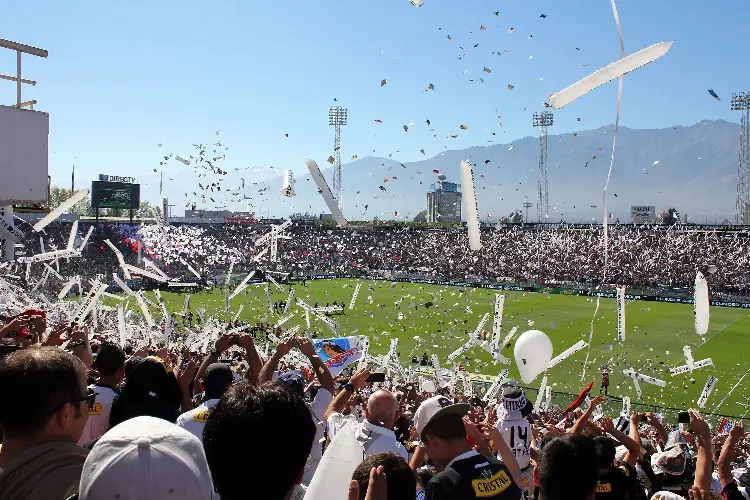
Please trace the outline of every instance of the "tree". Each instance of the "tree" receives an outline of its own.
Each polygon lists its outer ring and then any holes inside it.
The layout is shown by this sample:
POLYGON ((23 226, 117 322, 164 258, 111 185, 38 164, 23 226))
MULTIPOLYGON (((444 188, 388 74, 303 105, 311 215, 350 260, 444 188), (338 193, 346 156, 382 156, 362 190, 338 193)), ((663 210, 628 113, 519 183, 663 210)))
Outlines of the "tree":
POLYGON ((509 222, 514 223, 520 223, 524 222, 523 214, 521 210, 517 209, 515 211, 511 212, 511 213, 508 218, 509 222))
POLYGON ((155 218, 159 219, 162 218, 162 211, 161 207, 157 205, 152 205, 148 200, 142 200, 140 203, 139 209, 134 212, 134 217, 140 219, 151 218, 155 218))
POLYGON ((680 215, 678 211, 673 207, 671 207, 664 212, 663 211, 662 218, 662 224, 671 225, 678 224, 680 220, 680 215))
MULTIPOLYGON (((52 210, 59 206, 73 195, 73 191, 57 186, 53 186, 50 192, 49 209, 52 210)), ((89 198, 85 198, 73 206, 69 211, 69 213, 80 216, 88 216, 92 215, 91 203, 89 198)))

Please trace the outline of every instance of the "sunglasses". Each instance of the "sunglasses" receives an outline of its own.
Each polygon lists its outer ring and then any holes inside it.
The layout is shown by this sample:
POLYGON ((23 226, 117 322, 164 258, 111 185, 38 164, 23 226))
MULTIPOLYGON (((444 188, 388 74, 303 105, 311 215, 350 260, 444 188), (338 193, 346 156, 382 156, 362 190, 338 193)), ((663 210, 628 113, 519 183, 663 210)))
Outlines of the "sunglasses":
POLYGON ((86 401, 89 411, 93 409, 96 399, 97 394, 92 388, 88 388, 85 396, 80 397, 71 399, 66 401, 62 403, 53 410, 50 414, 53 414, 60 410, 65 404, 70 403, 77 403, 82 401, 86 401))

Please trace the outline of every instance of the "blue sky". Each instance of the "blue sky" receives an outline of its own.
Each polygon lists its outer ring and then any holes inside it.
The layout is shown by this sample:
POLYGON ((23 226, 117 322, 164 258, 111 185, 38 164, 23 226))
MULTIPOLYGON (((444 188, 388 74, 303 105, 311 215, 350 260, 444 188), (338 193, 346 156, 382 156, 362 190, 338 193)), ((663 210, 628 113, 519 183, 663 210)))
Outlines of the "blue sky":
MULTIPOLYGON (((428 0, 418 9, 405 0, 362 2, 291 0, 284 2, 208 2, 163 0, 158 2, 2 2, 0 37, 48 49, 49 59, 24 57, 24 76, 40 83, 24 89, 24 99, 38 99, 37 109, 51 113, 50 170, 54 183, 68 186, 73 162, 79 188, 101 173, 136 176, 143 185, 143 197, 156 201, 159 177, 153 171, 163 154, 191 154, 193 142, 212 143, 219 129, 221 143, 229 147, 223 169, 272 165, 304 172, 304 159, 311 156, 323 164, 332 150, 332 131, 326 113, 334 98, 349 109, 349 124, 342 133, 342 159, 374 155, 409 161, 436 155, 445 150, 487 144, 488 139, 504 144, 533 133, 531 115, 547 97, 619 57, 619 44, 609 1, 428 0), (495 109, 501 113, 503 126, 498 128, 495 109), (430 119, 437 138, 428 129, 425 120, 430 119), (405 133, 402 125, 416 123, 405 133), (436 90, 423 92, 431 82, 436 90)), ((739 121, 729 110, 730 93, 750 88, 750 69, 736 62, 747 58, 747 36, 744 21, 750 13, 748 2, 721 0, 709 3, 693 0, 620 0, 618 4, 627 54, 666 39, 675 42, 668 56, 625 77, 622 124, 635 128, 656 128, 717 118, 739 121), (720 103, 708 95, 711 87, 724 99, 720 103)), ((614 121, 616 84, 608 84, 556 113, 552 134, 594 128, 614 121)), ((176 198, 197 182, 183 165, 171 160, 165 174, 165 194, 176 198)), ((15 53, 1 50, 0 72, 15 73, 15 53)), ((15 102, 15 85, 0 80, 0 103, 15 102)))

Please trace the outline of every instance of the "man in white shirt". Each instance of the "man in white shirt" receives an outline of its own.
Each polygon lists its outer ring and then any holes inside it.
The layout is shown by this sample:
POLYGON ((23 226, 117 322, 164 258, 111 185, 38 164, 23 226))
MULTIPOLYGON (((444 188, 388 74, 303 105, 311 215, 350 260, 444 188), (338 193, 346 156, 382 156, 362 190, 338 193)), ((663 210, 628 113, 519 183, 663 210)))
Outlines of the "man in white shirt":
POLYGON ((363 448, 363 458, 379 453, 392 453, 401 457, 408 462, 408 453, 404 446, 397 440, 392 428, 396 420, 398 407, 397 401, 393 394, 384 390, 376 391, 369 397, 365 412, 365 420, 361 422, 347 418, 342 414, 353 395, 365 385, 370 372, 365 368, 358 371, 342 389, 326 410, 325 417, 328 424, 329 438, 333 439, 338 431, 351 421, 355 436, 363 448))
POLYGON ((195 436, 202 442, 203 440, 203 430, 214 406, 232 384, 234 380, 234 376, 229 366, 224 363, 213 363, 208 367, 202 380, 202 384, 204 389, 204 396, 203 403, 194 409, 186 412, 179 416, 176 422, 178 426, 184 428, 195 436))
POLYGON ((117 345, 104 341, 99 347, 92 367, 99 372, 99 378, 96 384, 89 386, 96 394, 95 403, 89 411, 89 416, 78 444, 82 445, 100 437, 110 428, 109 420, 112 404, 118 393, 118 387, 124 378, 126 357, 124 351, 117 345))
MULTIPOLYGON (((317 354, 311 341, 307 338, 290 338, 279 343, 276 351, 267 361, 260 372, 259 379, 260 383, 271 381, 281 359, 295 346, 309 359, 317 379, 321 386, 313 399, 312 403, 307 403, 311 413, 311 417, 316 426, 316 435, 304 473, 302 484, 308 485, 317 469, 323 453, 323 445, 326 428, 324 413, 333 399, 334 381, 329 369, 317 354)), ((276 381, 283 384, 304 398, 305 386, 305 381, 299 372, 292 371, 279 375, 276 381)))
POLYGON ((531 426, 526 418, 533 410, 533 403, 527 400, 522 390, 515 379, 506 379, 502 386, 502 400, 498 412, 497 428, 501 432, 503 439, 515 456, 521 471, 523 484, 519 485, 523 491, 529 495, 533 495, 533 469, 530 464, 530 446, 532 438, 531 426))

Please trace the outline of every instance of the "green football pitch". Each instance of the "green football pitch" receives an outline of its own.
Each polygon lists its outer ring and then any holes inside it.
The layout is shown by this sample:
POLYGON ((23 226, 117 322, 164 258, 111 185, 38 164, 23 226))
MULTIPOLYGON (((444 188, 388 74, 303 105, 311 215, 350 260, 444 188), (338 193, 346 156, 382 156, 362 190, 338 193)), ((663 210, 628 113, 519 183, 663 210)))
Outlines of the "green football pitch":
MULTIPOLYGON (((714 375, 718 381, 705 407, 707 412, 747 417, 750 413, 750 377, 740 380, 750 369, 749 312, 743 309, 712 307, 709 330, 704 344, 695 332, 692 305, 639 301, 628 302, 626 308, 626 340, 621 346, 616 339, 617 312, 614 299, 602 299, 595 322, 589 361, 583 383, 581 379, 586 350, 575 353, 548 372, 548 380, 554 391, 577 393, 588 382, 595 380, 594 392, 598 392, 601 366, 607 362, 612 367, 609 394, 618 397, 629 396, 635 405, 637 397, 632 379, 621 372, 628 367, 667 382, 665 389, 642 382, 643 403, 678 408, 694 407, 709 376, 714 375), (711 357, 714 365, 672 377, 668 368, 686 364, 682 348, 691 345, 695 361, 711 357)), ((391 338, 399 338, 398 350, 402 364, 410 364, 412 356, 437 354, 444 368, 450 368, 446 360, 449 354, 467 341, 485 313, 491 313, 484 329, 491 335, 496 290, 379 281, 338 279, 308 281, 306 286, 294 285, 296 296, 311 305, 325 306, 334 301, 347 306, 344 314, 333 316, 339 326, 339 335, 369 335, 371 353, 387 353, 391 338), (353 309, 348 308, 357 281, 363 283, 353 309)), ((519 376, 513 355, 513 344, 519 333, 532 329, 542 330, 549 336, 554 346, 553 357, 580 340, 588 341, 596 298, 504 291, 503 335, 517 325, 518 333, 503 353, 510 361, 510 376, 519 376)), ((231 301, 229 311, 225 311, 225 292, 220 288, 191 295, 190 310, 205 308, 208 314, 230 321, 242 305, 241 319, 256 322, 263 318, 274 324, 283 316, 270 313, 263 285, 253 285, 231 301)), ((505 365, 493 363, 489 354, 477 346, 456 359, 471 372, 495 377, 505 365)), ((169 313, 182 311, 184 294, 162 293, 169 313)), ((294 317, 284 324, 285 330, 297 324, 306 327, 303 309, 292 307, 294 317)), ((333 335, 320 320, 312 319, 311 329, 322 339, 333 335)), ((283 292, 271 286, 272 301, 286 300, 289 288, 287 284, 283 292)), ((538 388, 541 377, 528 385, 538 388)))

